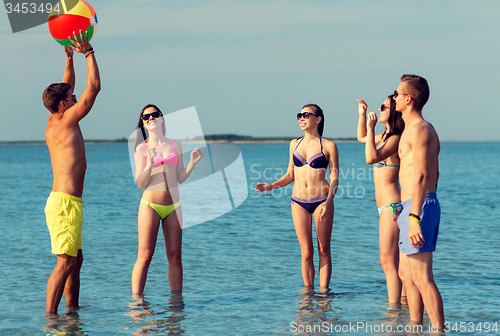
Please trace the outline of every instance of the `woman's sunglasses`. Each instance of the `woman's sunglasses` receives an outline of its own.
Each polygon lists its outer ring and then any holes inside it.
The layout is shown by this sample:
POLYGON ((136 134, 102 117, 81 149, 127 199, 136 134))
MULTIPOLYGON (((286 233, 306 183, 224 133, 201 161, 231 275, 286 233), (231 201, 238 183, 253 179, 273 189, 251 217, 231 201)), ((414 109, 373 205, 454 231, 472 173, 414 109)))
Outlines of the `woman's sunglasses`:
POLYGON ((383 110, 388 109, 391 108, 386 106, 387 105, 382 104, 380 108, 381 111, 385 111, 383 110))
POLYGON ((161 112, 157 111, 154 112, 150 114, 144 114, 141 116, 142 120, 146 121, 150 119, 151 116, 155 119, 160 117, 162 115, 161 112))
POLYGON ((300 120, 301 118, 308 119, 311 115, 314 116, 318 116, 314 114, 309 112, 305 112, 303 113, 298 113, 297 116, 297 120, 300 120))

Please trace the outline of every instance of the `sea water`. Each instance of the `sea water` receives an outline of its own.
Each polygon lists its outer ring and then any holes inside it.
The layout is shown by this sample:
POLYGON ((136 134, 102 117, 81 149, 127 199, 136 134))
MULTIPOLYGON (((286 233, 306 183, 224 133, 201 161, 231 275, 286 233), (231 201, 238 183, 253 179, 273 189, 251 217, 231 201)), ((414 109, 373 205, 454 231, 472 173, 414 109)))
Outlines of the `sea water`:
MULTIPOLYGON (((332 242, 333 273, 331 283, 332 293, 326 297, 316 294, 304 295, 300 267, 300 251, 290 212, 291 187, 259 195, 254 192, 256 182, 273 182, 285 172, 288 164, 289 147, 287 143, 236 144, 241 151, 248 182, 248 197, 242 205, 224 215, 183 231, 184 286, 182 295, 170 295, 167 274, 168 264, 161 232, 150 269, 145 291, 145 301, 139 304, 131 297, 131 272, 137 255, 137 213, 141 192, 134 183, 126 144, 90 144, 86 146, 88 165, 83 198, 85 203, 83 239, 84 263, 81 276, 80 310, 66 314, 64 297, 61 302, 58 318, 45 316, 45 289, 47 280, 55 265, 56 257, 50 253, 50 241, 43 210, 53 182, 49 155, 45 145, 0 145, 0 335, 13 335, 324 335, 348 333, 363 335, 428 335, 429 322, 426 315, 421 332, 411 326, 407 307, 388 305, 384 274, 379 263, 378 238, 378 218, 370 167, 364 163, 364 146, 357 143, 339 143, 340 169, 340 187, 335 202, 335 214, 332 242)), ((445 143, 441 147, 438 195, 442 209, 442 214, 437 249, 434 255, 434 276, 444 301, 445 316, 452 333, 496 334, 500 327, 500 246, 500 173, 500 143, 445 143)))

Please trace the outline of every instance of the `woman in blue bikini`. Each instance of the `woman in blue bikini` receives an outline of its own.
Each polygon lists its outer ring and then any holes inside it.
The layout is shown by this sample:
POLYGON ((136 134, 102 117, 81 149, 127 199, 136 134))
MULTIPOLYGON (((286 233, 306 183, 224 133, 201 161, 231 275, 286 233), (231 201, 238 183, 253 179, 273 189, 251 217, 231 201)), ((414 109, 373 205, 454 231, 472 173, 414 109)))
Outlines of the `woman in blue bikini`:
POLYGON ((324 115, 322 109, 314 104, 304 105, 297 117, 301 130, 305 132, 303 137, 290 141, 290 157, 287 173, 275 183, 257 183, 256 192, 268 191, 285 186, 293 182, 291 209, 294 224, 301 250, 301 268, 303 280, 307 290, 314 288, 315 271, 313 261, 313 254, 312 223, 313 217, 316 228, 318 244, 320 293, 328 293, 332 269, 330 245, 334 212, 334 199, 338 185, 338 176, 339 168, 337 147, 335 143, 322 138, 324 123, 324 115), (330 184, 325 180, 328 166, 330 170, 330 184))
POLYGON ((138 239, 139 243, 137 260, 134 266, 132 276, 132 293, 142 297, 144 290, 149 266, 155 250, 160 223, 162 227, 166 248, 166 252, 169 263, 168 272, 168 279, 172 293, 178 293, 182 292, 183 271, 181 255, 182 237, 182 215, 179 196, 178 183, 182 183, 188 178, 195 166, 204 155, 197 147, 190 153, 190 161, 184 169, 181 143, 165 137, 166 129, 162 113, 157 106, 149 104, 142 109, 138 124, 138 133, 135 145, 134 157, 136 169, 136 181, 139 188, 144 189, 144 193, 140 202, 138 216, 138 239))
POLYGON ((357 140, 366 144, 365 149, 366 163, 375 165, 373 171, 376 201, 379 214, 379 240, 380 260, 386 279, 389 302, 399 303, 401 299, 401 282, 398 274, 399 258, 399 231, 397 223, 397 216, 402 210, 400 202, 400 188, 398 183, 399 171, 399 165, 398 148, 400 136, 404 129, 404 124, 401 113, 395 111, 395 102, 390 95, 381 106, 379 122, 385 125, 386 129, 383 133, 375 134, 375 126, 377 122, 377 115, 373 112, 368 113, 368 128, 366 115, 367 105, 364 100, 357 100, 359 104, 359 117, 357 133, 357 140))

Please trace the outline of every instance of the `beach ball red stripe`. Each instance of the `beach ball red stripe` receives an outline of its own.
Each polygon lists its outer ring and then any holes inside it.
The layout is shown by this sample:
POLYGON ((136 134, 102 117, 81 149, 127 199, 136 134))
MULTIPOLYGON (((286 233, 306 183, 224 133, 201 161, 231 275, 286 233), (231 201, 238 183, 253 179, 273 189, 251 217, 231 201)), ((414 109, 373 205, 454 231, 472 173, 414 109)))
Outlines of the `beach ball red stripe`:
POLYGON ((50 32, 52 36, 56 39, 65 39, 73 35, 73 30, 78 34, 80 30, 84 31, 91 25, 90 18, 79 15, 65 14, 63 15, 50 17, 48 23, 50 32))
MULTIPOLYGON (((71 47, 72 45, 71 41, 67 38, 65 39, 55 39, 55 41, 56 41, 60 44, 67 47, 71 47)), ((86 31, 82 31, 82 32, 85 36, 85 32, 87 32, 89 41, 93 36, 94 32, 95 31, 94 26, 89 26, 89 27, 86 31)))

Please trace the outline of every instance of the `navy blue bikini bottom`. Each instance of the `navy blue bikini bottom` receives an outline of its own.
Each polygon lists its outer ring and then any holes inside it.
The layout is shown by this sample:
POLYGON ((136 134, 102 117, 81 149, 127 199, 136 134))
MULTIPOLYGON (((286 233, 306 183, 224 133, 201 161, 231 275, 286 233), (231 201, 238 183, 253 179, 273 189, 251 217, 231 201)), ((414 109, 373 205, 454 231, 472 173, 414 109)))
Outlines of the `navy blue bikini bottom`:
POLYGON ((328 195, 327 194, 323 196, 321 196, 321 197, 309 200, 302 199, 292 196, 291 199, 294 202, 298 204, 311 213, 313 214, 317 207, 321 204, 326 200, 328 195))

